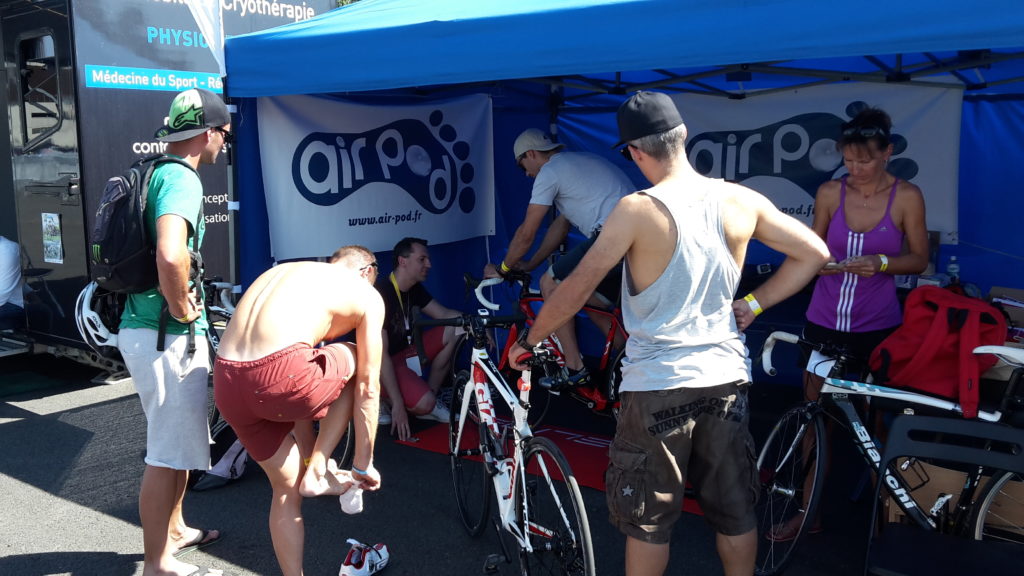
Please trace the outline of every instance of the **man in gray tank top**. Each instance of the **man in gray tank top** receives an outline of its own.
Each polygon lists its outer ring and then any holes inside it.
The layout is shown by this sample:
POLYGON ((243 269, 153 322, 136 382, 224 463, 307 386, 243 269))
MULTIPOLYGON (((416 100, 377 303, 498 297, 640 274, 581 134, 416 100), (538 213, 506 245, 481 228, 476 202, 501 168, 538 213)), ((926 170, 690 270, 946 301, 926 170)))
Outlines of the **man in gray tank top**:
POLYGON ((757 482, 752 440, 748 430, 747 390, 751 379, 748 355, 741 334, 757 315, 803 288, 830 258, 824 242, 802 223, 780 212, 766 197, 740 185, 702 176, 693 169, 685 154, 686 128, 670 96, 657 92, 636 92, 618 110, 620 143, 653 187, 625 196, 608 217, 593 247, 540 311, 532 329, 509 354, 516 359, 578 311, 606 271, 625 257, 621 303, 629 337, 623 371, 621 411, 605 481, 611 521, 626 535, 626 575, 662 575, 668 563, 671 531, 680 514, 685 483, 689 479, 707 520, 717 533, 717 546, 726 576, 753 574, 757 543, 754 509, 757 482), (751 294, 734 301, 748 244, 753 237, 788 256, 777 272, 751 294))

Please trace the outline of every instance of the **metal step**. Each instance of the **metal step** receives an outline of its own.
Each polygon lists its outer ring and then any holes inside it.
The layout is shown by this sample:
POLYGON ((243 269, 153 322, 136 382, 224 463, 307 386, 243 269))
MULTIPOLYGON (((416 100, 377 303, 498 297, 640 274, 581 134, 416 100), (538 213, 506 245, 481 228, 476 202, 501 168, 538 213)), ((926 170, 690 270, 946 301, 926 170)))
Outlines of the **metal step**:
POLYGON ((27 353, 31 351, 33 346, 31 342, 21 340, 8 334, 0 334, 0 357, 12 356, 27 353))

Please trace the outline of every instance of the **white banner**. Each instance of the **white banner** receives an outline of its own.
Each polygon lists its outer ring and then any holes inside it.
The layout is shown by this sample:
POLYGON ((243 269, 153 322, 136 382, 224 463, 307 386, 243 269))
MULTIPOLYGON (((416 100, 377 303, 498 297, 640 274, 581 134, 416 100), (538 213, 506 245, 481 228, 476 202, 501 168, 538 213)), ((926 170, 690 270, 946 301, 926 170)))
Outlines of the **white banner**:
POLYGON ((414 106, 372 106, 317 96, 293 95, 258 99, 260 151, 269 219, 272 253, 276 260, 329 256, 340 246, 359 243, 374 251, 391 250, 397 241, 406 236, 421 237, 436 245, 494 233, 494 197, 492 107, 489 96, 478 95, 414 106))
POLYGON ((881 108, 892 117, 894 151, 887 168, 890 172, 919 186, 925 194, 927 229, 941 231, 943 243, 956 243, 959 151, 962 97, 962 89, 850 83, 797 89, 738 100, 690 94, 672 95, 688 128, 687 151, 691 162, 703 175, 740 182, 768 196, 782 210, 811 225, 816 191, 820 184, 846 174, 841 153, 834 147, 842 125, 866 105, 881 108))

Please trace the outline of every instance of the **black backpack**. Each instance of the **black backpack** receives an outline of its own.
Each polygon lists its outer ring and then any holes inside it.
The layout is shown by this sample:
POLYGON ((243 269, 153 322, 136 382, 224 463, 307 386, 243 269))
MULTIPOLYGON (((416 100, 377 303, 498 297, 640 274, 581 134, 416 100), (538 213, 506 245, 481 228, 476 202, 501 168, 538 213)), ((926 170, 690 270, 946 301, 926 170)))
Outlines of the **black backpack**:
POLYGON ((155 250, 155 243, 150 239, 145 227, 144 214, 152 172, 158 164, 169 161, 176 162, 194 170, 187 162, 176 157, 161 154, 144 158, 136 162, 122 174, 110 178, 107 182, 96 213, 95 223, 90 239, 90 277, 101 288, 114 293, 138 293, 154 287, 158 284, 155 250))

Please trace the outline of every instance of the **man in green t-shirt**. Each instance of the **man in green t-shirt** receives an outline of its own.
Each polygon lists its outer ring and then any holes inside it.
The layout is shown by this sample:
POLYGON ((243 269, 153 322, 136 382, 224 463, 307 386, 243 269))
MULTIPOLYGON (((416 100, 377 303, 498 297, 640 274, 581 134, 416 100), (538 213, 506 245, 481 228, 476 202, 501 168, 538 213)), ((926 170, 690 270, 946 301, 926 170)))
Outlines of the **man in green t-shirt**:
POLYGON ((195 88, 177 94, 171 105, 166 124, 154 136, 167 144, 166 153, 184 160, 191 168, 176 162, 161 162, 152 173, 144 217, 151 238, 155 238, 159 286, 128 297, 119 330, 118 345, 140 398, 147 420, 146 466, 139 494, 139 508, 144 540, 144 576, 171 573, 203 573, 200 569, 177 560, 176 554, 215 542, 221 535, 215 530, 200 530, 186 526, 181 510, 189 469, 208 469, 210 436, 207 418, 209 355, 205 342, 199 342, 192 354, 188 350, 190 324, 197 338, 205 336, 207 326, 200 291, 190 284, 190 247, 201 245, 205 226, 200 216, 204 190, 196 170, 200 164, 213 164, 231 138, 230 115, 223 101, 210 91, 195 88), (157 351, 161 317, 165 301, 168 316, 163 351, 157 351))

